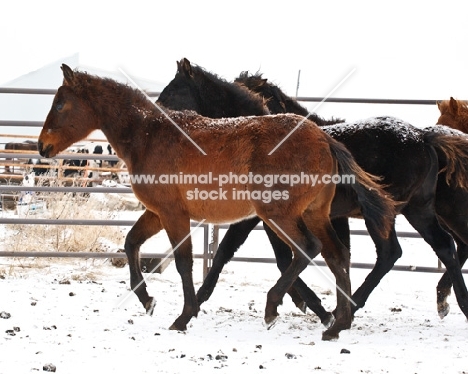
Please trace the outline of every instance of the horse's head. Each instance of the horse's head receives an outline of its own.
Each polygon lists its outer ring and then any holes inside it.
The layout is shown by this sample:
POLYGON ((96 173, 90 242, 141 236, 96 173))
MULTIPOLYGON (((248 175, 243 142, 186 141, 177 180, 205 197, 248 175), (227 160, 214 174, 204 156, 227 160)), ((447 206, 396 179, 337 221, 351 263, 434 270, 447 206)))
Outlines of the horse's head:
POLYGON ((235 80, 236 83, 242 84, 251 90, 258 93, 262 93, 267 89, 268 85, 268 80, 262 77, 262 74, 258 72, 255 74, 251 74, 247 71, 243 71, 235 80))
POLYGON ((197 86, 197 71, 193 69, 189 60, 185 58, 180 61, 177 61, 177 71, 174 78, 163 90, 160 94, 157 102, 167 108, 174 110, 193 110, 200 113, 200 107, 196 98, 199 97, 197 86))
POLYGON ((263 78, 261 73, 258 73, 250 75, 248 72, 244 71, 235 80, 236 83, 242 84, 254 92, 258 93, 264 98, 271 113, 293 113, 305 116, 308 116, 308 111, 302 107, 294 100, 289 97, 277 86, 267 81, 267 79, 263 78))
POLYGON ((214 118, 269 114, 262 98, 242 85, 235 84, 228 82, 214 74, 207 71, 199 66, 191 64, 185 57, 177 65, 177 72, 174 78, 162 92, 158 99, 158 103, 169 109, 176 110, 192 110, 204 116, 214 118))
POLYGON ((89 133, 98 128, 97 117, 91 104, 91 100, 87 99, 84 94, 88 83, 86 78, 87 74, 74 72, 65 63, 61 67, 64 76, 63 85, 58 89, 38 140, 38 150, 41 155, 45 157, 53 157, 73 144, 73 143, 86 137, 89 133))
POLYGON ((452 97, 451 96, 450 100, 445 100, 437 103, 440 113, 441 114, 437 122, 437 124, 443 125, 459 130, 463 132, 468 133, 468 103, 460 100, 457 100, 452 97))

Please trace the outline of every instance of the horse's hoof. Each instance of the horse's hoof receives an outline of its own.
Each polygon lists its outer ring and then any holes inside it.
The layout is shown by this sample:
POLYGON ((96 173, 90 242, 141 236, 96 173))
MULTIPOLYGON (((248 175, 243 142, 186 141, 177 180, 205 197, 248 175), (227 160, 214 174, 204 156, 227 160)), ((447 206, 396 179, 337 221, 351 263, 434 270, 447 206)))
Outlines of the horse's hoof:
POLYGON ((329 316, 322 321, 322 323, 328 330, 331 326, 332 327, 336 320, 335 315, 334 317, 333 313, 329 313, 329 316))
POLYGON ((307 304, 305 302, 300 302, 297 306, 305 315, 307 308, 307 304))
POLYGON ((446 305, 438 305, 438 314, 441 319, 442 319, 448 315, 450 310, 450 305, 448 304, 444 304, 446 305))
POLYGON ((339 336, 339 333, 331 332, 328 330, 327 330, 322 333, 322 340, 325 341, 331 341, 338 340, 339 336))
POLYGON ((169 328, 169 330, 184 331, 186 331, 187 330, 186 325, 183 326, 179 324, 176 322, 174 322, 169 328))
POLYGON ((264 323, 267 329, 268 330, 272 329, 276 324, 278 322, 279 318, 277 316, 273 318, 266 318, 264 323))
POLYGON ((146 304, 145 306, 146 312, 147 315, 152 316, 156 305, 156 300, 152 297, 150 297, 150 299, 146 304))

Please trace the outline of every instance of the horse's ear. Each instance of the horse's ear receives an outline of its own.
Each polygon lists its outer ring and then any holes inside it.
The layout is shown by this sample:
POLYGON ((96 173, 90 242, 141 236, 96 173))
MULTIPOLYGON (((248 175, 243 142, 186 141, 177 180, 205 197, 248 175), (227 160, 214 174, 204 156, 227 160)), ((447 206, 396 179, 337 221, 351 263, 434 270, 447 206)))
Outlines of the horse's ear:
POLYGON ((450 110, 452 114, 457 115, 458 113, 458 104, 457 100, 456 100, 452 97, 450 98, 450 102, 449 104, 450 110))
POLYGON ((72 84, 74 79, 74 75, 73 71, 68 65, 64 64, 62 64, 61 68, 63 72, 64 78, 64 82, 65 82, 71 85, 72 84))
POLYGON ((190 62, 187 58, 183 58, 179 63, 178 61, 178 72, 183 74, 187 76, 188 77, 193 77, 192 67, 190 62))

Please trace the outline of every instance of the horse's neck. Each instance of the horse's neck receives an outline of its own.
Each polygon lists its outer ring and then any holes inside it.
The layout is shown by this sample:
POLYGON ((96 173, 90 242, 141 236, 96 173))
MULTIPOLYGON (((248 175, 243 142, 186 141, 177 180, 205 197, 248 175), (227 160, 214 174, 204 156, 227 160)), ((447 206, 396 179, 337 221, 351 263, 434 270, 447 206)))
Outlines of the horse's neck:
POLYGON ((206 116, 217 118, 226 116, 226 115, 234 117, 237 116, 262 115, 269 114, 262 99, 253 95, 251 95, 248 89, 245 90, 237 84, 218 81, 209 81, 205 88, 204 92, 200 92, 200 96, 206 100, 205 104, 210 103, 210 105, 204 105, 204 109, 207 113, 199 113, 206 116))
MULTIPOLYGON (((156 108, 139 108, 132 106, 127 113, 121 112, 117 115, 109 115, 104 123, 102 123, 100 129, 106 137, 109 143, 119 158, 127 162, 132 157, 133 149, 136 143, 139 143, 135 140, 144 138, 149 121, 141 115, 145 110, 151 118, 157 118, 156 108)), ((127 106, 121 104, 120 108, 128 108, 128 103, 127 106)))

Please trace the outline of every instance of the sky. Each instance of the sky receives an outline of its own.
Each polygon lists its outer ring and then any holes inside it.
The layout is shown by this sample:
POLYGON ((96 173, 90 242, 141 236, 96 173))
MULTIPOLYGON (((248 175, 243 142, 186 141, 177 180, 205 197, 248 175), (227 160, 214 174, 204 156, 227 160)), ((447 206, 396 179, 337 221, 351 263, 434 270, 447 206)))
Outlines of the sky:
MULTIPOLYGON (((241 71, 260 72, 290 95, 295 97, 300 70, 299 96, 314 96, 355 97, 411 99, 447 99, 451 96, 468 100, 468 53, 468 25, 462 1, 398 1, 389 2, 365 1, 240 1, 232 2, 208 1, 153 1, 135 0, 131 2, 86 0, 75 2, 26 0, 21 2, 7 2, 1 5, 0 27, 2 58, 0 62, 0 84, 37 69, 49 63, 78 52, 80 56, 80 64, 110 71, 122 69, 132 76, 142 77, 166 84, 174 77, 177 61, 184 57, 229 81, 233 80, 241 71)), ((369 115, 392 114, 414 122, 426 117, 427 125, 435 124, 437 109, 417 106, 410 109, 376 105, 325 104, 315 110, 318 114, 363 118, 369 115)), ((318 104, 310 103, 306 105, 311 111, 318 104)))

